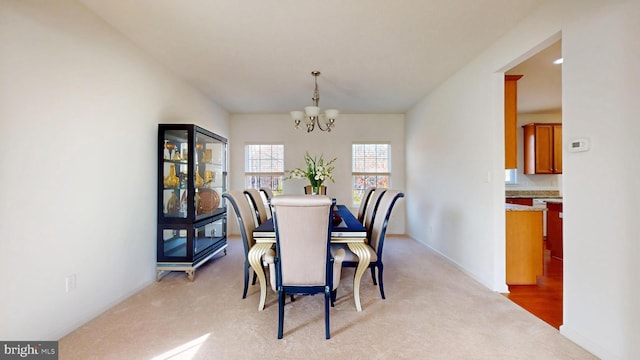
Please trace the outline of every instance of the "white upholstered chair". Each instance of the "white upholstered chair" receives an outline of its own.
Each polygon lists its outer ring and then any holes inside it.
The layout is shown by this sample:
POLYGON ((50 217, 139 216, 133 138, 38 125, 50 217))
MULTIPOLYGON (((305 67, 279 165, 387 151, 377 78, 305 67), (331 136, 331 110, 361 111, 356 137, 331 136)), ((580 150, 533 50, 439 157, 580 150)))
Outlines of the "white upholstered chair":
MULTIPOLYGON (((255 213, 248 199, 242 191, 227 191, 222 196, 228 200, 234 210, 238 223, 241 236, 243 241, 244 249, 244 286, 242 298, 246 298, 248 288, 250 263, 248 257, 249 250, 255 245, 253 234, 255 227, 255 213)), ((254 271, 252 284, 255 284, 257 276, 254 271)), ((272 254, 273 250, 271 250, 267 253, 272 254)))
POLYGON ((361 201, 357 216, 357 218, 360 222, 364 224, 364 218, 368 202, 370 199, 371 195, 376 188, 374 187, 368 187, 364 192, 361 201))
POLYGON ((271 188, 267 187, 262 187, 259 189, 265 196, 268 202, 274 196, 271 188))
POLYGON ((267 211, 267 205, 264 201, 262 197, 261 192, 257 189, 246 189, 244 192, 253 208, 255 216, 254 217, 256 221, 256 226, 258 226, 267 220, 268 216, 267 211))
POLYGON ((259 190, 263 195, 266 201, 267 205, 267 217, 271 219, 272 214, 270 205, 270 201, 274 196, 274 195, 271 188, 267 187, 261 187, 259 190))
POLYGON ((318 195, 285 195, 272 198, 271 203, 276 234, 276 255, 272 253, 265 257, 265 261, 269 263, 271 284, 273 289, 278 293, 279 316, 278 321, 278 339, 282 339, 283 333, 285 295, 323 293, 325 297, 325 321, 326 339, 330 339, 329 309, 335 299, 337 288, 339 284, 344 250, 337 251, 333 257, 330 250, 332 206, 334 202, 330 197, 318 195))
POLYGON ((384 193, 388 189, 384 188, 375 188, 371 193, 368 201, 366 207, 364 216, 363 223, 367 232, 367 236, 369 237, 371 228, 372 221, 375 214, 379 199, 384 193))
MULTIPOLYGON (((402 192, 395 190, 386 190, 376 201, 377 208, 375 212, 368 238, 368 250, 371 256, 371 260, 369 265, 374 285, 378 285, 382 299, 385 299, 383 279, 383 271, 384 267, 382 259, 384 241, 389 220, 394 206, 398 199, 405 196, 402 192), (376 279, 376 267, 378 271, 378 282, 376 279)), ((331 246, 332 252, 337 253, 345 250, 345 256, 342 265, 346 267, 356 267, 358 264, 358 257, 343 244, 335 244, 331 246)))

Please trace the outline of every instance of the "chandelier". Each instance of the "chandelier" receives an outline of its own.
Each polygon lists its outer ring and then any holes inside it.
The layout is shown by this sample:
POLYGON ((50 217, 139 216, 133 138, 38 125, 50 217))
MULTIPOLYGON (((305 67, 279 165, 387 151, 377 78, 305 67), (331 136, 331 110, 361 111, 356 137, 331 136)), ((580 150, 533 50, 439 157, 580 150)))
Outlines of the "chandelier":
POLYGON ((315 87, 313 97, 313 106, 308 106, 304 108, 304 111, 291 111, 290 114, 294 121, 296 129, 299 129, 303 120, 307 128, 307 132, 312 132, 316 127, 323 131, 330 132, 340 111, 333 109, 327 109, 323 115, 320 114, 320 108, 318 107, 319 99, 319 92, 317 82, 317 78, 320 74, 319 70, 310 72, 314 77, 315 87))

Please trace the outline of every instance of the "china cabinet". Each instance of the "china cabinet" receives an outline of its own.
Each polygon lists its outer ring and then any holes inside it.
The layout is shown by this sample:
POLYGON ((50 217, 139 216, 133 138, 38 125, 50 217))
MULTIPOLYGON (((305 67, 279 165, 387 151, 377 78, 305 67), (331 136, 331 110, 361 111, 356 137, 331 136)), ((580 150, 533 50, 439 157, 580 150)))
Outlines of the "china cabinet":
POLYGON ((194 279, 196 269, 210 259, 221 252, 225 254, 227 245, 226 236, 227 226, 226 207, 221 194, 227 190, 227 142, 225 138, 192 124, 159 124, 158 136, 157 217, 157 280, 170 271, 185 271, 190 280, 194 279))

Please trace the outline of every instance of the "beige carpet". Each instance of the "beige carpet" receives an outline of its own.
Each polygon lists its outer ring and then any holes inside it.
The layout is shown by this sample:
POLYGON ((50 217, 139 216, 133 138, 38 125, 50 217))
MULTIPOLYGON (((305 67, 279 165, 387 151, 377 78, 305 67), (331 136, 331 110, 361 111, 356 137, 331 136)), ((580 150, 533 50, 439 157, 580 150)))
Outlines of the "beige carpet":
POLYGON ((297 298, 285 308, 284 340, 277 340, 277 296, 269 289, 265 311, 257 312, 259 286, 251 286, 246 299, 242 300, 242 245, 238 237, 229 239, 228 255, 217 258, 199 269, 194 282, 189 282, 183 273, 171 273, 62 339, 59 344, 60 359, 258 359, 262 358, 301 359, 595 359, 595 357, 564 337, 555 329, 502 296, 485 288, 415 241, 404 237, 388 237, 385 246, 385 288, 387 299, 382 300, 368 273, 363 278, 361 293, 363 312, 356 312, 353 301, 352 288, 353 269, 344 269, 336 305, 331 311, 331 340, 324 339, 323 297, 319 295, 297 298))

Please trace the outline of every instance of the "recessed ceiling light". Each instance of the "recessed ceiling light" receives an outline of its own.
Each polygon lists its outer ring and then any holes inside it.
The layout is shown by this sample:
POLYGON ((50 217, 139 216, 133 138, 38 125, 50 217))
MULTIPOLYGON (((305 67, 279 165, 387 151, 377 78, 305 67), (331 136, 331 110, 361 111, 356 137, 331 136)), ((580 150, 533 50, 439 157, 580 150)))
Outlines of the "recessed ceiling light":
POLYGON ((554 59, 553 64, 562 64, 563 62, 563 58, 559 58, 555 60, 554 59))

